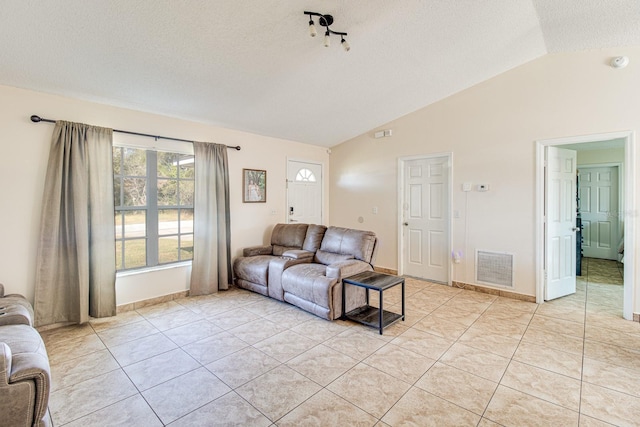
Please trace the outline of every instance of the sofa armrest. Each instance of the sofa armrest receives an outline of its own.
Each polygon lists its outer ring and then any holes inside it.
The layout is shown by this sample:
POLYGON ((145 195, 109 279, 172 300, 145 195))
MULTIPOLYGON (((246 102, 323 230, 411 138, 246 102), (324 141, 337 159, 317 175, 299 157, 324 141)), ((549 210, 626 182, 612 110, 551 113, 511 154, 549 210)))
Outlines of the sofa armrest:
POLYGON ((372 271, 372 268, 370 264, 363 261, 353 259, 351 260, 341 261, 333 263, 327 266, 326 271, 326 276, 330 278, 343 279, 341 278, 347 277, 366 271, 372 271))
MULTIPOLYGON (((312 256, 310 256, 299 258, 284 257, 275 258, 270 261, 268 271, 268 295, 273 298, 282 301, 284 300, 284 291, 282 285, 282 275, 285 270, 293 265, 310 263, 312 259, 312 256)), ((307 251, 299 251, 303 253, 307 251)))
MULTIPOLYGON (((4 305, 4 301, 0 300, 0 304, 5 306, 0 306, 0 326, 6 325, 23 324, 30 326, 32 326, 32 312, 30 312, 24 304, 20 304, 20 301, 11 301, 4 305)), ((12 299, 9 296, 8 299, 12 299)))
POLYGON ((9 384, 9 380, 11 372, 11 368, 12 356, 10 348, 6 343, 0 341, 0 386, 5 386, 9 384))
POLYGON ((44 419, 47 412, 51 385, 50 368, 49 362, 46 353, 37 352, 35 353, 28 353, 14 354, 12 358, 12 364, 11 375, 9 379, 9 384, 15 384, 23 382, 29 382, 35 385, 35 392, 32 397, 33 401, 34 420, 38 421, 44 419))
POLYGON ((243 249, 243 256, 246 257, 262 255, 271 255, 273 249, 271 245, 268 245, 264 246, 258 246, 248 247, 243 249))
POLYGON ((314 254, 313 252, 304 250, 289 250, 285 252, 284 252, 282 256, 285 257, 300 260, 310 260, 313 258, 314 254))

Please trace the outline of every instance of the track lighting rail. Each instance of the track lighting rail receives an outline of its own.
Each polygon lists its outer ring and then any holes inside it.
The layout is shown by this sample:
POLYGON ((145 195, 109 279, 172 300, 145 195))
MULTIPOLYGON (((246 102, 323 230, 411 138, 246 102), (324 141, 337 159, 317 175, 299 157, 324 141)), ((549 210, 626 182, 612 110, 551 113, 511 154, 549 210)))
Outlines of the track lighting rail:
POLYGON ((315 37, 317 33, 313 19, 313 17, 317 17, 319 25, 326 28, 324 38, 324 46, 329 48, 330 44, 330 35, 333 34, 341 36, 341 45, 345 51, 350 51, 350 46, 344 37, 347 36, 347 32, 341 32, 330 29, 330 25, 333 25, 334 19, 332 15, 317 13, 319 12, 304 11, 304 15, 309 15, 309 32, 311 37, 315 37))

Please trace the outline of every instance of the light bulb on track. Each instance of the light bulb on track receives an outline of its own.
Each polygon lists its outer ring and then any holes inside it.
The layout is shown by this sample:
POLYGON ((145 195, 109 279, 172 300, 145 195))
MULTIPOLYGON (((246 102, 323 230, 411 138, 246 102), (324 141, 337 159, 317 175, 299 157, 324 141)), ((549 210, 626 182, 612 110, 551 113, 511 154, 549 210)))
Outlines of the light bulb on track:
POLYGON ((309 33, 311 37, 315 37, 317 34, 317 33, 313 20, 310 19, 309 24, 309 33))
POLYGON ((348 42, 343 38, 341 40, 341 44, 346 53, 347 52, 350 50, 350 46, 348 42))

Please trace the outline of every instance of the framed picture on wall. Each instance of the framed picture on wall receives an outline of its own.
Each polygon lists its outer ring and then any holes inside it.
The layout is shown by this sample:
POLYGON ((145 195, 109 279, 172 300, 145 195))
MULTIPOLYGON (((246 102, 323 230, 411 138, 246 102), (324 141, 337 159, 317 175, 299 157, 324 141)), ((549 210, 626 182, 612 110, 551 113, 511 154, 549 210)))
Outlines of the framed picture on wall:
POLYGON ((266 202, 266 170, 243 169, 243 203, 262 203, 266 202))

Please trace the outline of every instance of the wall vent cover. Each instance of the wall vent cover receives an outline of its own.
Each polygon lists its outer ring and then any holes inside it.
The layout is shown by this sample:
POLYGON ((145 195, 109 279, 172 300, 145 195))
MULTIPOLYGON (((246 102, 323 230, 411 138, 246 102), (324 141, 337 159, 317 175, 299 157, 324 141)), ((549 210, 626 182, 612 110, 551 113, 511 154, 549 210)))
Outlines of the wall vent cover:
POLYGON ((513 287, 513 272, 514 258, 513 254, 501 252, 495 252, 476 250, 476 282, 485 284, 509 287, 513 287))

